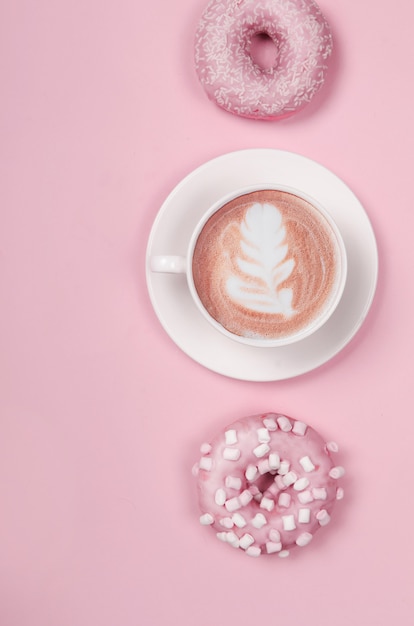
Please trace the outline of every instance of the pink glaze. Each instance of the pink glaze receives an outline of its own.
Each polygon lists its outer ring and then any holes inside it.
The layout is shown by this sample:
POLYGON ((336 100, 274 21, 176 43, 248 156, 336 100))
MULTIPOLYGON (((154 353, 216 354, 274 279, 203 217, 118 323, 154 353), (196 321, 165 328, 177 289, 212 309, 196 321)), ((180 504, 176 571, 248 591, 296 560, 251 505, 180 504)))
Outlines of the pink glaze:
POLYGON ((213 440, 209 452, 203 455, 196 467, 199 501, 201 512, 200 523, 213 527, 219 540, 246 551, 247 555, 276 554, 286 557, 292 547, 303 547, 309 544, 315 532, 330 522, 331 512, 336 501, 342 498, 343 490, 338 488, 338 480, 344 473, 343 468, 335 465, 331 457, 331 448, 314 429, 283 415, 272 413, 267 413, 243 418, 228 427, 213 440))
POLYGON ((255 119, 273 119, 287 117, 307 104, 324 83, 328 59, 332 51, 332 39, 329 25, 314 0, 211 0, 202 16, 196 33, 195 54, 196 72, 207 94, 217 105, 234 114, 255 119), (268 35, 276 47, 276 60, 273 67, 263 69, 255 63, 251 55, 252 40, 258 35, 268 35))

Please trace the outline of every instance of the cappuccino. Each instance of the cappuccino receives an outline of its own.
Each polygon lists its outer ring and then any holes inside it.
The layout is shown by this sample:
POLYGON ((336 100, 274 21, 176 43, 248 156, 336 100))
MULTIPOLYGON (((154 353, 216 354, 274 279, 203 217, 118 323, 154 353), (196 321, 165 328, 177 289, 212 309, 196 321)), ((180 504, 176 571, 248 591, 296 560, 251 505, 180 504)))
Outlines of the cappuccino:
POLYGON ((201 303, 210 316, 227 331, 241 338, 288 341, 293 337, 299 339, 303 336, 331 311, 341 285, 343 274, 341 270, 342 256, 337 234, 326 215, 310 201, 290 191, 269 189, 249 192, 232 199, 211 215, 202 228, 195 243, 192 258, 192 275, 194 286, 201 303))

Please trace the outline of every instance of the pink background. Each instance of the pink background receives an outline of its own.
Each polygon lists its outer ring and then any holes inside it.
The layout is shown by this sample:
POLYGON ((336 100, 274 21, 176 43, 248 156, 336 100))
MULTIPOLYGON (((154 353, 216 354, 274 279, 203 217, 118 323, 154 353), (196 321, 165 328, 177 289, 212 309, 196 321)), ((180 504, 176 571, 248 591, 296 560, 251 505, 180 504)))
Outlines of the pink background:
POLYGON ((3 0, 1 8, 0 65, 1 70, 0 354, 0 626, 142 626, 278 623, 313 626, 364 624, 410 626, 413 622, 413 437, 412 398, 414 226, 412 157, 414 145, 412 66, 412 27, 414 12, 411 0, 383 1, 319 0, 335 36, 335 51, 326 87, 306 110, 286 121, 261 123, 238 118, 220 110, 207 99, 195 75, 192 55, 194 30, 206 0, 99 1, 93 0, 3 0), (257 383, 234 380, 209 371, 186 356, 164 332, 150 304, 145 283, 145 250, 152 223, 165 197, 184 176, 209 159, 234 150, 261 147, 295 151, 328 167, 353 189, 373 222, 380 254, 379 284, 372 309, 359 334, 336 358, 311 373, 283 382, 257 383), (347 469, 346 498, 336 509, 331 526, 292 559, 250 559, 218 542, 210 530, 200 526, 191 469, 201 442, 238 416, 268 410, 281 411, 308 422, 341 445, 341 460, 347 469))

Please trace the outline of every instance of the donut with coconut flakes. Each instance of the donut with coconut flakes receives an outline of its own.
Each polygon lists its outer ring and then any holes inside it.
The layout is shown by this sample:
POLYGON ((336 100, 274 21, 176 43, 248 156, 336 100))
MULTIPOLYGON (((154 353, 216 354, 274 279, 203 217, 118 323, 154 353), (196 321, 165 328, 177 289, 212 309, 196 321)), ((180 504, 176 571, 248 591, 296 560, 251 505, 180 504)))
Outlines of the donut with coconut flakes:
POLYGON ((211 0, 201 17, 196 33, 195 50, 195 62, 197 75, 209 98, 219 106, 231 113, 249 118, 266 120, 288 117, 308 104, 324 82, 332 47, 332 37, 329 25, 317 4, 312 0, 211 0), (273 40, 276 59, 272 67, 261 67, 252 56, 252 42, 257 35, 273 40))
POLYGON ((199 504, 201 510, 200 523, 213 529, 218 539, 254 557, 273 554, 282 557, 288 556, 291 549, 308 545, 317 531, 329 523, 335 503, 343 497, 343 490, 337 483, 344 474, 343 467, 335 464, 333 457, 339 448, 335 442, 326 442, 314 429, 302 422, 277 413, 265 413, 244 418, 230 425, 209 443, 204 443, 201 447, 202 456, 194 468, 194 473, 197 477, 199 504))

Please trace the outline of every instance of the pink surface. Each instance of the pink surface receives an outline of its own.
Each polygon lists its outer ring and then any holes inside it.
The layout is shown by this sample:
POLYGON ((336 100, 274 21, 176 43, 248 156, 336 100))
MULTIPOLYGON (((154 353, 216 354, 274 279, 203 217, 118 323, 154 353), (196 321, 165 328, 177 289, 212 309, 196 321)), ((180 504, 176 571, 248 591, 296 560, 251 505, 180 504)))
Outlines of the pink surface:
POLYGON ((0 446, 0 622, 2 626, 136 626, 278 623, 313 626, 364 624, 409 626, 413 623, 414 603, 412 592, 413 551, 411 477, 413 472, 412 357, 414 346, 412 159, 414 144, 412 65, 412 3, 408 0, 378 1, 321 0, 320 5, 332 26, 336 46, 326 86, 304 112, 281 122, 256 122, 232 116, 210 103, 197 79, 193 62, 193 35, 205 0, 155 0, 146 6, 131 0, 39 2, 5 0, 2 4, 0 51, 1 84, 0 313, 0 446), (372 219, 380 252, 379 283, 374 305, 360 332, 341 354, 319 369, 294 379, 273 383, 247 383, 215 374, 192 361, 167 336, 151 308, 145 283, 144 254, 151 225, 163 200, 180 179, 203 162, 226 152, 259 146, 294 151, 326 165, 353 189, 372 219), (329 529, 291 559, 248 559, 224 547, 200 525, 192 469, 201 442, 241 416, 270 410, 284 412, 315 427, 323 436, 341 443, 341 459, 348 472, 343 482, 346 494, 329 529))

